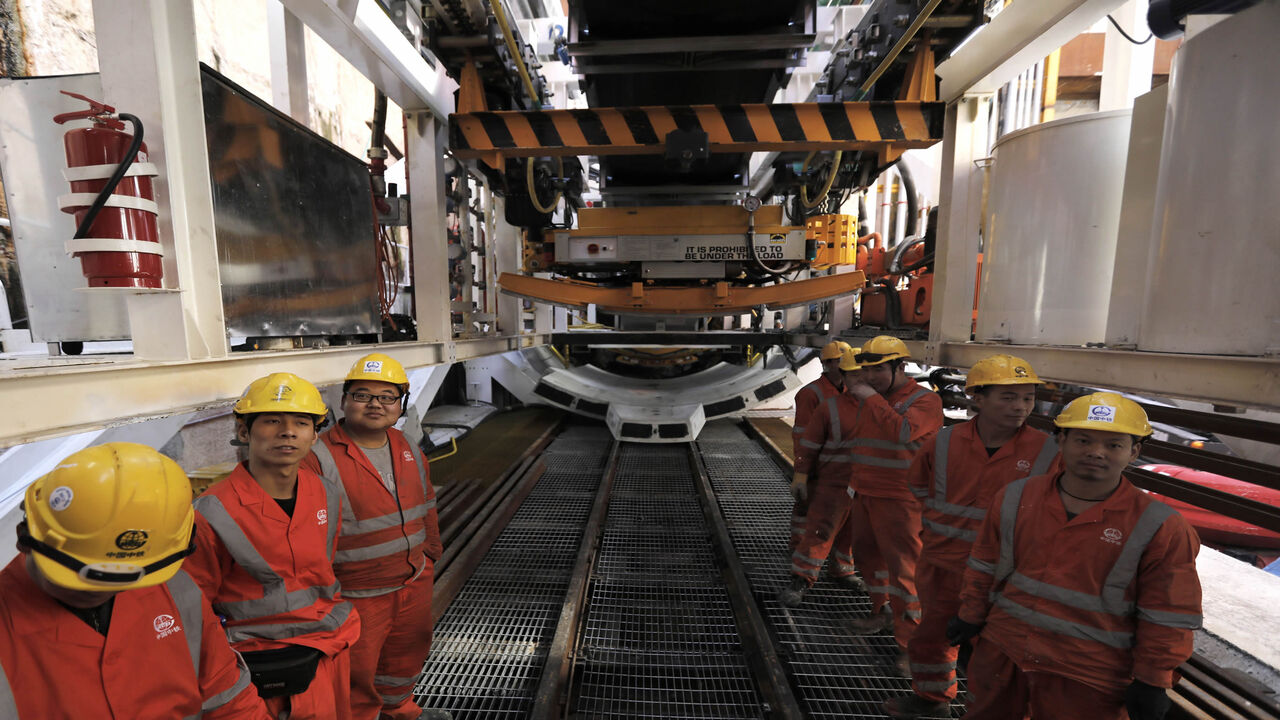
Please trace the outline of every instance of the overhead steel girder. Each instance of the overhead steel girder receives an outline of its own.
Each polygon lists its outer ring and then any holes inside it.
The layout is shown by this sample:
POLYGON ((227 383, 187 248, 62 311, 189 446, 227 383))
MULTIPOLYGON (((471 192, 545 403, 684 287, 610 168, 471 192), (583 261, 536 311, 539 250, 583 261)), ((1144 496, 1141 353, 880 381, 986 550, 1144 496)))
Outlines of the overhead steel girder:
POLYGON ((869 102, 666 106, 453 114, 449 119, 450 149, 459 159, 482 159, 495 166, 504 158, 590 155, 594 156, 663 154, 667 136, 674 130, 707 132, 710 153, 737 153, 763 151, 900 151, 929 147, 942 139, 945 107, 944 103, 876 101, 869 102))
POLYGON ((652 287, 636 281, 627 287, 608 287, 572 281, 547 279, 509 273, 502 274, 498 281, 503 292, 541 302, 572 308, 585 308, 593 303, 600 310, 617 313, 683 315, 724 315, 749 312, 753 308, 764 306, 774 309, 803 305, 858 291, 865 285, 865 276, 860 270, 846 273, 759 287, 733 286, 724 281, 697 287, 652 287))

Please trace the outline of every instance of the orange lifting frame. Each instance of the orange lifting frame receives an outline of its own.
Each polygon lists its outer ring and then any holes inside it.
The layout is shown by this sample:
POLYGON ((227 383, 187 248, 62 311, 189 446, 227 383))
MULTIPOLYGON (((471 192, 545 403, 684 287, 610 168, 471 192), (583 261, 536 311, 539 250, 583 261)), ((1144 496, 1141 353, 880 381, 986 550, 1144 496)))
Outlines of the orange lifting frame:
POLYGON ((480 159, 493 167, 501 167, 504 158, 662 154, 668 134, 675 130, 707 132, 710 152, 733 153, 764 151, 873 151, 892 159, 909 149, 927 148, 942 139, 945 103, 908 101, 873 101, 869 102, 717 105, 459 113, 449 116, 449 140, 452 153, 462 159, 480 159))
POLYGON ((733 286, 724 281, 704 286, 684 287, 653 287, 637 281, 626 287, 608 287, 568 280, 552 280, 504 272, 497 280, 503 292, 537 301, 573 308, 584 308, 591 303, 603 311, 619 313, 644 313, 682 315, 711 315, 744 313, 760 306, 778 309, 829 299, 857 291, 865 286, 865 276, 860 270, 846 273, 760 287, 733 286))

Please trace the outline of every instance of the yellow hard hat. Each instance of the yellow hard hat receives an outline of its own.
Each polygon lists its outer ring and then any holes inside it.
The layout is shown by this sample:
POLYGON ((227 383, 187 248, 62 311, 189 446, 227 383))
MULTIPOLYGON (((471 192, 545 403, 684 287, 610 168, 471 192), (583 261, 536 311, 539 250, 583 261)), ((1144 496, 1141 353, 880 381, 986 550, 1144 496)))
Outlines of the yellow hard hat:
POLYGON ((982 359, 974 364, 967 375, 965 390, 969 391, 975 388, 991 385, 1007 385, 1044 384, 1029 363, 1020 358, 1005 354, 999 354, 982 359))
POLYGON ((843 354, 847 352, 850 347, 847 343, 838 340, 827 343, 821 350, 820 359, 825 360, 842 358, 843 354))
POLYGON ((387 355, 380 353, 372 353, 357 360, 353 365, 345 378, 346 382, 362 380, 387 382, 399 386, 403 392, 408 392, 408 380, 406 372, 399 362, 387 355))
POLYGON ((1142 437, 1150 435, 1153 431, 1145 411, 1139 404, 1116 393, 1106 392, 1097 392, 1071 401, 1055 419, 1055 425, 1060 428, 1088 429, 1121 433, 1142 437))
POLYGON ((867 367, 881 364, 896 359, 909 358, 910 354, 904 342, 896 337, 882 335, 874 337, 863 346, 859 356, 858 361, 862 367, 867 367))
POLYGON ((850 347, 843 352, 839 366, 840 371, 852 371, 861 369, 862 366, 858 363, 856 357, 861 352, 861 348, 854 348, 850 347))
POLYGON ((317 388, 310 382, 292 373, 277 372, 255 380, 246 389, 233 408, 234 413, 238 415, 273 412, 289 412, 310 414, 317 417, 318 425, 325 417, 328 410, 317 388))
POLYGON ((38 570, 53 584, 76 591, 115 591, 159 585, 172 577, 192 550, 193 507, 191 486, 187 477, 175 461, 144 445, 118 442, 83 449, 65 458, 54 470, 35 481, 26 491, 24 503, 25 519, 19 529, 19 547, 32 553, 38 570))

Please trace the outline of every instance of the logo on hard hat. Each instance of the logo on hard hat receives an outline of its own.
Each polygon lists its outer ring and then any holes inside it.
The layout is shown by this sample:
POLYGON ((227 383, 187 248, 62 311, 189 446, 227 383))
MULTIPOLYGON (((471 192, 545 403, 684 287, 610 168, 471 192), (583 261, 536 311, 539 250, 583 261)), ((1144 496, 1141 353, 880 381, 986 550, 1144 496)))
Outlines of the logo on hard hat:
POLYGON ((276 401, 284 401, 289 399, 293 393, 293 389, 287 385, 281 385, 277 387, 274 399, 276 401))
POLYGON ((1091 421, 1114 423, 1115 421, 1116 408, 1108 405, 1089 405, 1087 419, 1091 421))
POLYGON ((1016 464, 1017 469, 1022 472, 1028 472, 1031 468, 1031 462, 1025 459, 1019 459, 1016 464))
POLYGON ((51 509, 55 511, 61 511, 66 509, 71 503, 74 496, 74 492, 70 487, 64 486, 59 486, 53 490, 49 497, 48 504, 51 509))
POLYGON ((122 550, 129 551, 137 550, 145 545, 148 541, 148 532, 141 530, 126 530, 118 535, 115 540, 115 545, 122 550))
POLYGON ((327 509, 319 509, 316 514, 318 525, 323 525, 327 524, 327 509))
POLYGON ((380 374, 382 371, 383 361, 369 360, 364 362, 363 371, 365 373, 380 374))
POLYGON ((1117 528, 1108 528, 1103 531, 1102 538, 1105 541, 1116 545, 1120 545, 1124 534, 1117 528))
POLYGON ((1029 377, 1028 372, 1026 368, 1022 366, 1013 366, 1013 372, 1016 377, 1029 377))

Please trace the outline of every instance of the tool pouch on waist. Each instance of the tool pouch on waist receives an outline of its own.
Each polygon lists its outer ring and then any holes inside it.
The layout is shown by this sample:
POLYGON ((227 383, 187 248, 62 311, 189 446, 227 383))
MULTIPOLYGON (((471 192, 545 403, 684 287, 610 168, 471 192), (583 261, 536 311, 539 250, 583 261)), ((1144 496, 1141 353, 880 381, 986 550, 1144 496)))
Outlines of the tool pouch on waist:
POLYGON ((266 698, 300 694, 308 688, 316 674, 319 661, 323 656, 322 652, 313 648, 302 646, 292 646, 284 648, 242 653, 251 673, 251 678, 261 697, 266 698))

